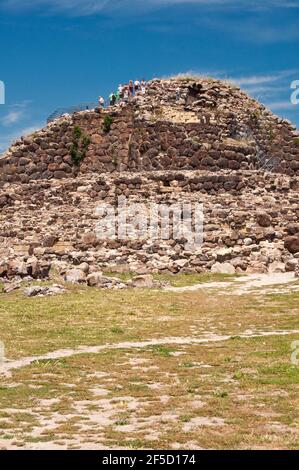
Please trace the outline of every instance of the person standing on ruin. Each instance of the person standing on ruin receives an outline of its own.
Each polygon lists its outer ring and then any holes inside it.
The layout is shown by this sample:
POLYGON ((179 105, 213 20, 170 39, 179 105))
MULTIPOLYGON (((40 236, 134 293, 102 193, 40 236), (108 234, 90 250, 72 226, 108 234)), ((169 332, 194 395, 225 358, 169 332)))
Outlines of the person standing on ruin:
POLYGON ((135 92, 135 88, 134 85, 133 80, 130 80, 129 85, 129 96, 132 97, 133 97, 135 92))
POLYGON ((134 84, 135 90, 135 94, 139 94, 140 88, 141 88, 141 84, 139 80, 135 80, 134 84))
POLYGON ((124 86, 121 84, 119 84, 118 89, 118 91, 120 99, 123 99, 124 95, 124 86))
POLYGON ((129 89, 127 85, 124 89, 124 101, 127 102, 128 102, 129 98, 129 89))
POLYGON ((140 85, 141 89, 142 96, 143 95, 145 95, 146 91, 146 82, 143 78, 140 85))
POLYGON ((116 96, 114 92, 110 94, 109 97, 110 106, 114 106, 116 101, 116 96))
POLYGON ((105 101, 103 97, 101 96, 99 96, 98 101, 99 108, 102 109, 104 107, 105 101))

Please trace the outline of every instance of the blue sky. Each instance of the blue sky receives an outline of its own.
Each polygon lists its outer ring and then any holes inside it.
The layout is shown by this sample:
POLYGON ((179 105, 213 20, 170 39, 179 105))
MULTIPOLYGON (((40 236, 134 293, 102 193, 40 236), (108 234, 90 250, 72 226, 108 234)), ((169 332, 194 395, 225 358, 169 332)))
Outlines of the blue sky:
POLYGON ((191 71, 195 73, 235 80, 244 89, 267 105, 276 113, 293 121, 299 127, 299 105, 292 105, 290 101, 291 90, 290 85, 293 80, 299 80, 299 0, 112 0, 0 0, 0 32, 1 56, 0 79, 6 85, 6 104, 0 106, 0 151, 4 150, 13 139, 43 126, 48 115, 57 108, 95 100, 99 94, 106 96, 121 82, 125 82, 131 78, 165 76, 191 71))

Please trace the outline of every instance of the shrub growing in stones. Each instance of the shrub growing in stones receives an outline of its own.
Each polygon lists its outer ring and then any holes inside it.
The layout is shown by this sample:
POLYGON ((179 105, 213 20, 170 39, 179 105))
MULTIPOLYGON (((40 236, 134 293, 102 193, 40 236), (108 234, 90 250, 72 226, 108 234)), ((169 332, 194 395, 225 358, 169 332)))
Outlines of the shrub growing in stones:
POLYGON ((254 110, 251 114, 250 116, 253 123, 257 126, 259 125, 259 121, 261 117, 261 115, 259 111, 258 110, 254 110))
POLYGON ((82 129, 78 126, 74 126, 73 136, 73 140, 71 150, 71 155, 73 162, 77 165, 79 165, 84 159, 85 158, 88 147, 90 145, 91 141, 90 137, 83 133, 82 129))
POLYGON ((110 131, 111 127, 111 126, 114 121, 113 117, 109 115, 106 115, 104 119, 103 125, 103 129, 105 133, 108 133, 110 131))

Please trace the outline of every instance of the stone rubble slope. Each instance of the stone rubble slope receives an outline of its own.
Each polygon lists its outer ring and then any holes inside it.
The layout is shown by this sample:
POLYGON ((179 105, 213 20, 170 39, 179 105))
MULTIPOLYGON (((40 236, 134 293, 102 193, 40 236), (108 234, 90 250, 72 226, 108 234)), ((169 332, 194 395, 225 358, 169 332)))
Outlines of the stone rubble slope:
POLYGON ((69 269, 74 269, 67 281, 74 275, 77 281, 99 271, 147 273, 183 273, 208 271, 230 273, 276 272, 295 271, 298 266, 299 255, 298 238, 299 229, 298 214, 298 178, 268 173, 263 174, 255 171, 214 173, 198 171, 158 172, 111 174, 90 174, 65 180, 35 181, 28 184, 13 184, 0 190, 1 211, 0 216, 0 277, 7 278, 31 276, 35 278, 48 278, 51 269, 65 276, 69 269), (141 239, 133 240, 101 239, 97 238, 97 209, 103 202, 116 207, 119 195, 128 196, 128 202, 144 203, 144 218, 148 217, 148 210, 152 202, 166 204, 189 202, 204 204, 204 224, 203 245, 190 252, 186 246, 186 239, 155 240, 141 239))

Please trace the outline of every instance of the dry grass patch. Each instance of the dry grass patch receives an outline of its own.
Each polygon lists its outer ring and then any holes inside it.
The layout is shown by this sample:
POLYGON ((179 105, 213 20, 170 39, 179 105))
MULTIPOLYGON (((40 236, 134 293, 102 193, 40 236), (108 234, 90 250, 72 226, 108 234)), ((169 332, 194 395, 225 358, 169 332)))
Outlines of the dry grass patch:
POLYGON ((0 319, 2 325, 1 338, 6 344, 8 358, 14 358, 35 355, 63 348, 75 348, 80 345, 101 345, 128 342, 128 346, 117 349, 104 349, 97 354, 78 354, 65 358, 38 360, 27 366, 12 371, 11 377, 1 377, 0 394, 0 448, 41 448, 57 446, 61 448, 146 448, 163 449, 211 448, 222 449, 273 448, 296 449, 299 443, 298 404, 299 368, 290 363, 290 344, 299 337, 290 332, 298 328, 298 293, 273 295, 218 296, 213 292, 204 290, 184 293, 175 293, 147 290, 105 291, 76 287, 64 296, 33 299, 24 298, 20 293, 1 296, 0 319), (187 344, 163 343, 163 339, 168 337, 191 338, 211 337, 211 342, 202 344, 187 344), (244 332, 275 331, 290 331, 289 335, 248 338, 240 337, 244 332), (130 342, 153 340, 152 345, 130 348, 130 342), (227 335, 231 338, 224 341, 213 341, 213 335, 227 335))

